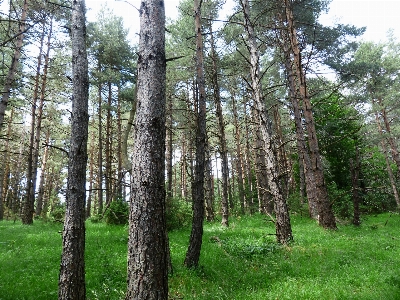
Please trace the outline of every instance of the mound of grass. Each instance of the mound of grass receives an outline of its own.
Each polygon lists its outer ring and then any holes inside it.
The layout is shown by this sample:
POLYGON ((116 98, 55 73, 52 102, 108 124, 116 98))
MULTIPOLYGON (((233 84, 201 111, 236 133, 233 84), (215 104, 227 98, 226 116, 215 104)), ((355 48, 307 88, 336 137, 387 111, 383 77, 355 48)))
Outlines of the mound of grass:
MULTIPOLYGON (((223 228, 217 223, 205 223, 202 251, 199 268, 187 270, 183 265, 190 233, 190 228, 170 231, 170 243, 174 273, 169 279, 170 299, 400 299, 400 216, 396 214, 383 214, 376 216, 364 217, 362 225, 358 227, 342 224, 337 231, 327 231, 317 226, 314 221, 298 216, 291 216, 295 241, 288 246, 280 246, 275 243, 274 225, 261 216, 231 218, 231 228, 223 228)), ((58 276, 61 252, 61 235, 62 225, 37 221, 31 227, 3 220, 0 224, 0 300, 37 299, 56 299, 58 276)), ((109 226, 103 223, 87 222, 86 247, 86 267, 87 299, 123 299, 126 287, 127 226, 109 226)))

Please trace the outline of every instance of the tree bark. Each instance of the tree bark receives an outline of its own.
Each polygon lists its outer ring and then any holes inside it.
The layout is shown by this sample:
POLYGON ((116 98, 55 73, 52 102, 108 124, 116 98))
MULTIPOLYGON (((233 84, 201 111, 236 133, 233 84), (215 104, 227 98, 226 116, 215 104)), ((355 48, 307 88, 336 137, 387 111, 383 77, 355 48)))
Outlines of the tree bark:
POLYGON ((29 0, 24 0, 24 2, 20 20, 19 25, 19 34, 17 37, 16 45, 9 70, 6 79, 5 77, 5 82, 0 103, 0 133, 4 122, 5 113, 8 103, 12 86, 14 82, 15 75, 17 71, 19 60, 21 56, 21 52, 23 44, 24 35, 23 32, 25 31, 28 6, 29 0))
POLYGON ((185 266, 189 268, 198 266, 202 242, 204 213, 204 182, 205 160, 206 132, 206 97, 203 58, 203 47, 201 27, 201 0, 195 0, 194 4, 196 44, 196 79, 198 87, 198 103, 197 116, 196 139, 196 158, 194 181, 192 192, 193 209, 192 228, 188 248, 184 262, 185 266))
POLYGON ((322 163, 319 149, 311 103, 307 90, 305 73, 302 67, 301 53, 296 32, 291 4, 289 0, 282 0, 284 5, 291 52, 292 50, 294 72, 296 85, 303 104, 303 112, 305 120, 308 137, 308 142, 315 184, 317 191, 317 204, 319 225, 327 229, 336 229, 336 221, 334 216, 331 202, 329 201, 326 184, 324 178, 322 163))
POLYGON ((86 49, 85 0, 73 0, 72 5, 72 20, 71 29, 72 51, 72 75, 73 93, 71 123, 71 133, 68 168, 68 176, 66 196, 66 210, 63 234, 63 241, 61 263, 59 281, 59 290, 58 299, 86 299, 85 274, 85 263, 84 259, 85 245, 85 209, 87 148, 88 132, 88 93, 89 89, 88 64, 86 49))
POLYGON ((278 243, 285 244, 293 239, 288 208, 285 199, 284 199, 279 181, 277 164, 276 160, 275 145, 273 144, 271 122, 263 100, 260 72, 259 67, 259 56, 257 44, 253 26, 250 19, 250 6, 248 0, 241 0, 241 4, 244 12, 244 24, 247 34, 247 43, 250 53, 250 67, 252 91, 258 118, 257 123, 259 124, 264 146, 266 165, 266 169, 268 177, 268 184, 269 190, 274 200, 274 205, 276 216, 275 227, 276 225, 276 236, 278 243))
POLYGON ((357 226, 359 226, 361 222, 360 221, 360 211, 359 204, 360 206, 359 184, 359 175, 361 166, 360 164, 359 155, 359 151, 356 144, 356 151, 355 160, 350 159, 350 164, 352 183, 352 192, 353 204, 354 210, 352 223, 357 226))
POLYGON ((166 235, 165 202, 165 97, 166 72, 165 49, 165 14, 164 1, 154 0, 142 0, 140 10, 140 27, 138 65, 137 113, 135 118, 133 160, 132 167, 129 224, 128 259, 128 271, 126 299, 168 299, 168 253, 166 235))
MULTIPOLYGON (((97 177, 98 193, 97 206, 98 210, 97 211, 98 215, 102 215, 103 211, 103 156, 103 150, 102 121, 102 86, 103 85, 99 84, 98 89, 98 142, 98 172, 97 177)), ((100 72, 100 66, 98 66, 99 70, 100 72)))

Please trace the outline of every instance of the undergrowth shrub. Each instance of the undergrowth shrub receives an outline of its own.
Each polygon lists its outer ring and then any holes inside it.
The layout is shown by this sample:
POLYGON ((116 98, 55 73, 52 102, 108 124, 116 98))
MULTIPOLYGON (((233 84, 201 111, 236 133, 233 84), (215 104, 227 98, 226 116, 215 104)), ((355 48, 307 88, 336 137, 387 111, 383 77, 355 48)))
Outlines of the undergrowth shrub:
MULTIPOLYGON (((278 244, 269 241, 264 238, 261 238, 256 240, 252 238, 247 239, 233 238, 228 238, 217 241, 221 243, 222 248, 228 253, 235 256, 248 259, 261 255, 265 255, 277 251, 283 247, 278 244)), ((210 238, 211 241, 215 241, 215 239, 210 238)))
POLYGON ((181 198, 173 198, 167 201, 166 210, 166 216, 167 230, 169 231, 189 226, 191 224, 192 216, 192 209, 191 202, 181 198))
POLYGON ((65 204, 63 204, 59 203, 61 204, 56 204, 49 214, 49 220, 55 222, 63 223, 64 221, 66 209, 65 204))
POLYGON ((117 199, 111 202, 109 207, 106 211, 104 215, 105 219, 105 222, 110 225, 121 225, 126 224, 128 223, 129 209, 128 203, 124 201, 121 199, 117 199))

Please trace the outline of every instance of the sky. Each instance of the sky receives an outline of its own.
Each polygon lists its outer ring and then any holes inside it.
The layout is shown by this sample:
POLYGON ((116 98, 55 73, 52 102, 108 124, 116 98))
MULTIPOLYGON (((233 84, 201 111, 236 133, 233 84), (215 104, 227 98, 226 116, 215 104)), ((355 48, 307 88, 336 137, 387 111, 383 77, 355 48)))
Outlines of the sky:
MULTIPOLYGON (((392 28, 396 37, 400 39, 400 23, 399 19, 400 7, 400 0, 333 0, 330 6, 330 12, 326 15, 322 15, 320 20, 323 25, 333 25, 335 21, 360 27, 367 26, 366 32, 361 38, 366 41, 385 42, 388 30, 392 28)), ((87 17, 88 21, 96 21, 96 15, 102 4, 107 3, 108 7, 112 8, 116 15, 123 17, 125 25, 130 31, 130 38, 135 39, 139 30, 139 14, 137 8, 140 8, 140 0, 86 0, 86 5, 88 9, 87 17)), ((180 0, 166 0, 166 17, 174 19, 178 16, 178 12, 177 7, 180 0)), ((225 11, 229 10, 233 0, 228 0, 225 6, 225 11)))

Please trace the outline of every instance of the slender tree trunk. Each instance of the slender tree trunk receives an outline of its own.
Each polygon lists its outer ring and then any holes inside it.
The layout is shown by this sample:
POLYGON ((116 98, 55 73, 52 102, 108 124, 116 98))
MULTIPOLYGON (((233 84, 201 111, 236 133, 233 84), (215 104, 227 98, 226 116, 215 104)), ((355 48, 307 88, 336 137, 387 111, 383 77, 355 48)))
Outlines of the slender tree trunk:
POLYGON ((244 108, 245 124, 245 141, 246 139, 245 146, 246 144, 245 153, 245 157, 244 159, 246 167, 245 170, 246 170, 247 186, 246 188, 247 208, 245 204, 245 207, 246 211, 249 207, 250 209, 250 213, 252 214, 255 206, 254 203, 253 191, 254 191, 253 181, 252 166, 250 146, 250 139, 249 124, 249 119, 247 115, 246 103, 244 103, 243 108, 244 108))
POLYGON ((257 109, 258 118, 257 123, 259 124, 261 133, 263 139, 266 163, 266 169, 268 177, 268 185, 270 193, 274 199, 276 218, 275 224, 276 228, 276 236, 278 243, 285 244, 292 240, 292 233, 289 214, 287 205, 282 193, 279 181, 277 164, 276 159, 275 146, 273 142, 272 135, 271 121, 269 119, 267 110, 266 110, 262 95, 262 90, 259 66, 259 55, 253 26, 250 20, 250 8, 248 0, 241 0, 241 4, 244 12, 244 22, 247 34, 247 43, 250 53, 250 58, 252 90, 256 109, 257 109))
POLYGON ((215 217, 214 208, 214 196, 213 181, 212 168, 211 155, 209 147, 208 138, 207 139, 206 152, 205 173, 205 209, 206 217, 207 221, 211 222, 214 221, 215 217))
POLYGON ((63 241, 61 263, 59 281, 59 290, 58 299, 86 299, 85 274, 85 263, 84 259, 85 247, 85 209, 87 148, 88 132, 88 94, 89 90, 88 63, 86 49, 85 0, 72 0, 72 18, 71 29, 72 51, 72 75, 73 93, 71 123, 71 133, 68 168, 68 176, 66 196, 66 210, 63 234, 63 241))
POLYGON ((166 165, 167 183, 166 185, 167 189, 166 194, 167 192, 167 203, 172 199, 173 195, 172 190, 173 168, 172 162, 173 154, 173 136, 172 127, 173 123, 172 114, 172 97, 168 97, 167 104, 168 102, 168 107, 166 119, 166 165))
POLYGON ((226 143, 225 128, 222 109, 221 101, 219 84, 218 79, 218 69, 217 62, 218 58, 215 49, 214 40, 212 32, 212 26, 210 22, 209 29, 211 33, 210 38, 211 53, 212 65, 212 81, 214 101, 216 109, 216 114, 218 126, 218 134, 220 149, 221 162, 222 196, 221 200, 222 218, 221 224, 225 227, 229 227, 229 219, 228 221, 229 213, 228 190, 229 169, 228 164, 228 153, 226 143))
POLYGON ((9 70, 5 80, 4 88, 3 89, 0 104, 0 133, 4 122, 5 113, 8 103, 12 86, 13 85, 18 66, 19 60, 21 56, 21 52, 23 44, 24 35, 23 32, 25 31, 27 14, 29 0, 24 0, 24 2, 20 20, 19 25, 19 34, 16 39, 16 45, 9 70))
POLYGON ((206 101, 205 84, 203 60, 203 47, 201 27, 201 0, 195 0, 194 3, 195 25, 196 43, 196 64, 198 92, 197 128, 196 129, 196 161, 194 183, 192 190, 193 211, 192 228, 188 248, 184 262, 186 267, 197 267, 200 256, 203 232, 204 208, 204 182, 205 160, 206 132, 206 101))
MULTIPOLYGON (((8 121, 8 125, 7 134, 5 141, 4 153, 2 161, 2 165, 0 165, 0 221, 4 219, 4 202, 5 204, 7 197, 7 193, 4 191, 8 191, 9 177, 10 168, 9 155, 9 142, 11 139, 11 132, 12 124, 14 117, 14 108, 12 108, 11 111, 10 117, 8 121)), ((10 206, 7 207, 10 208, 10 206)))
MULTIPOLYGON (((102 216, 103 210, 103 156, 103 145, 102 126, 103 128, 102 119, 102 86, 103 85, 99 84, 98 89, 98 127, 98 174, 97 178, 98 182, 98 209, 97 213, 102 216)), ((98 66, 99 70, 100 72, 100 66, 98 66)))
POLYGON ((116 184, 115 190, 116 198, 125 200, 123 197, 124 181, 124 177, 125 173, 123 167, 122 141, 123 139, 122 124, 121 107, 120 88, 118 85, 117 102, 117 156, 118 160, 117 171, 118 177, 117 175, 118 180, 116 184))
POLYGON ((49 149, 48 145, 50 141, 50 130, 48 129, 46 133, 46 145, 44 151, 44 153, 42 158, 41 169, 40 167, 41 172, 39 182, 38 194, 37 199, 36 208, 35 212, 36 216, 40 216, 42 212, 43 206, 44 185, 45 180, 45 176, 47 172, 46 167, 49 153, 49 149))
POLYGON ((382 128, 378 112, 375 112, 375 117, 378 129, 379 134, 381 137, 381 147, 384 154, 387 168, 388 175, 391 185, 393 192, 394 197, 398 208, 400 208, 400 199, 396 184, 395 179, 393 172, 391 168, 389 157, 388 155, 382 128))
MULTIPOLYGON (((45 59, 42 78, 41 91, 39 103, 37 110, 35 135, 34 140, 33 154, 32 161, 32 186, 30 190, 30 202, 35 203, 36 183, 37 179, 38 161, 39 156, 40 140, 42 125, 42 119, 44 106, 45 94, 46 90, 47 78, 49 63, 49 58, 51 45, 52 31, 52 25, 53 20, 51 18, 50 22, 50 26, 48 34, 47 46, 47 50, 45 55, 45 59)), ((35 214, 40 216, 41 208, 40 207, 35 210, 40 213, 35 214)), ((42 205, 37 203, 37 207, 42 205)), ((48 151, 46 146, 45 151, 48 151)))
POLYGON ((138 63, 137 113, 135 118, 133 160, 132 169, 129 226, 128 259, 127 300, 136 299, 168 299, 168 246, 166 238, 165 199, 165 99, 166 70, 165 51, 165 17, 164 2, 157 0, 142 0, 140 11, 140 29, 138 63))
POLYGON ((184 132, 182 134, 182 150, 180 166, 181 166, 181 195, 182 199, 186 199, 187 195, 187 184, 186 161, 186 136, 184 132))
POLYGON ((352 223, 357 226, 359 226, 361 222, 360 221, 360 210, 359 206, 360 202, 359 187, 359 175, 361 166, 360 164, 359 155, 359 151, 356 145, 356 151, 355 160, 350 159, 350 165, 352 181, 352 194, 354 210, 353 218, 352 223))
POLYGON ((244 214, 245 212, 245 208, 247 205, 244 190, 243 167, 241 149, 241 143, 240 138, 241 136, 239 123, 238 119, 238 115, 235 96, 233 94, 231 98, 232 100, 233 120, 235 129, 234 132, 236 147, 236 158, 237 156, 236 163, 237 177, 238 187, 239 203, 240 201, 241 213, 244 214))
POLYGON ((28 225, 33 223, 34 205, 34 201, 36 185, 36 174, 34 172, 37 167, 37 159, 35 159, 36 150, 35 147, 36 146, 35 139, 35 133, 37 120, 36 116, 37 104, 39 89, 39 85, 40 75, 42 63, 42 53, 44 41, 45 33, 45 25, 43 22, 42 26, 43 26, 39 51, 35 80, 31 110, 30 142, 29 142, 27 166, 26 183, 26 190, 25 201, 23 207, 23 213, 21 217, 23 224, 28 225), (36 168, 34 167, 36 162, 36 168))
POLYGON ((391 155, 396 164, 398 172, 400 172, 400 157, 397 145, 393 137, 391 130, 390 123, 387 116, 387 111, 383 104, 383 103, 382 99, 378 98, 378 103, 381 108, 381 114, 385 128, 386 132, 387 140, 390 146, 391 151, 391 155))
POLYGON ((314 179, 317 190, 317 203, 319 224, 327 229, 336 229, 336 221, 334 216, 331 202, 329 201, 326 184, 324 178, 323 170, 316 132, 315 125, 310 98, 307 92, 306 79, 304 72, 302 68, 301 53, 298 42, 297 35, 294 23, 292 8, 289 0, 282 0, 285 7, 285 11, 291 50, 292 51, 295 80, 301 99, 303 102, 303 110, 308 137, 308 143, 310 151, 310 157, 312 164, 314 179))
POLYGON ((88 218, 91 216, 92 204, 93 191, 94 173, 95 155, 94 157, 95 136, 94 132, 92 132, 90 144, 89 149, 89 156, 90 154, 89 163, 89 186, 88 197, 86 205, 86 216, 84 217, 88 218))
POLYGON ((106 137, 105 142, 106 140, 105 149, 106 160, 105 173, 105 177, 106 199, 106 205, 108 206, 112 200, 111 197, 113 193, 112 190, 113 185, 112 182, 113 175, 112 172, 112 140, 113 136, 112 131, 112 118, 111 114, 112 100, 112 86, 111 82, 108 82, 108 103, 107 107, 106 128, 106 137))

